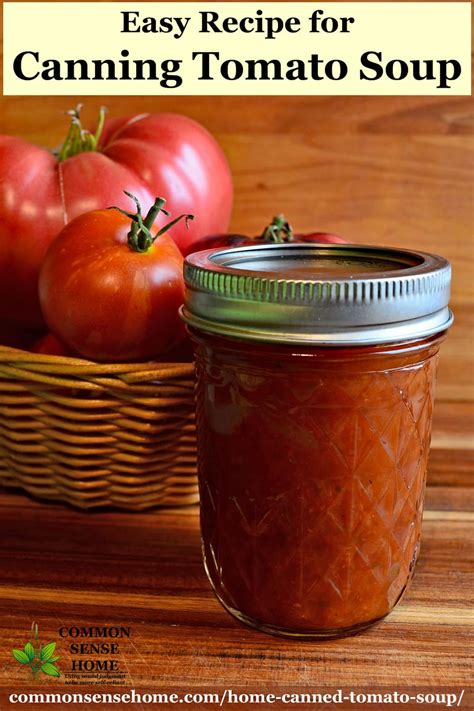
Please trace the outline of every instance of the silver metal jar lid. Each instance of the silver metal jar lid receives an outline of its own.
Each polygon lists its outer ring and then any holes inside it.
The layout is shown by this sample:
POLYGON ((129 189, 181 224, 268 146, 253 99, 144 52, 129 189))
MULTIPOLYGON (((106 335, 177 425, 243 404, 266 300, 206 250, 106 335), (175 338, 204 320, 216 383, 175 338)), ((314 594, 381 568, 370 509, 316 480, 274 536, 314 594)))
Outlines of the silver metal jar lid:
POLYGON ((451 270, 449 262, 440 256, 420 252, 356 245, 284 244, 208 250, 192 254, 186 258, 184 268, 186 290, 182 316, 188 324, 203 331, 246 340, 314 345, 349 345, 387 343, 427 337, 447 329, 452 323, 454 317, 448 307, 450 292, 451 270))

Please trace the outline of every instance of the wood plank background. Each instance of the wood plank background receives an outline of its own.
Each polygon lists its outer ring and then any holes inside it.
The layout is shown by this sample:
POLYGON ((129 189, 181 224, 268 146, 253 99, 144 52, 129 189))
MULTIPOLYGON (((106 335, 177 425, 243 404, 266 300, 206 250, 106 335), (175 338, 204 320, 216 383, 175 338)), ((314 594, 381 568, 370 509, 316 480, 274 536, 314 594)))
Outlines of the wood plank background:
POLYGON ((93 125, 100 104, 107 105, 111 116, 158 111, 180 111, 203 123, 220 141, 230 161, 235 183, 235 204, 231 229, 256 235, 275 213, 284 212, 298 230, 334 231, 355 242, 414 248, 444 255, 453 263, 453 309, 457 320, 443 349, 438 386, 438 397, 451 401, 474 400, 472 373, 474 278, 473 195, 474 147, 473 135, 474 117, 471 97, 318 97, 314 98, 170 97, 3 97, 0 101, 0 132, 16 134, 39 144, 52 147, 61 143, 68 123, 63 111, 81 102, 85 104, 84 117, 93 125))

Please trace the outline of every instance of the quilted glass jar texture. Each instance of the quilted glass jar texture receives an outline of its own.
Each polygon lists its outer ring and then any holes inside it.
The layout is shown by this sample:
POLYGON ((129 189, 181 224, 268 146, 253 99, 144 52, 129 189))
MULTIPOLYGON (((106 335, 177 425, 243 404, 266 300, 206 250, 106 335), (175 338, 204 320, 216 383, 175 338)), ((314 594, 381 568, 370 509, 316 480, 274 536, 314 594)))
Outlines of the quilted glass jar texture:
POLYGON ((384 617, 400 599, 413 572, 418 553, 431 423, 436 361, 439 343, 437 338, 403 346, 330 349, 298 349, 272 345, 238 343, 200 334, 196 346, 198 384, 197 403, 202 536, 206 569, 219 600, 238 618, 269 631, 327 636, 356 631, 384 617))

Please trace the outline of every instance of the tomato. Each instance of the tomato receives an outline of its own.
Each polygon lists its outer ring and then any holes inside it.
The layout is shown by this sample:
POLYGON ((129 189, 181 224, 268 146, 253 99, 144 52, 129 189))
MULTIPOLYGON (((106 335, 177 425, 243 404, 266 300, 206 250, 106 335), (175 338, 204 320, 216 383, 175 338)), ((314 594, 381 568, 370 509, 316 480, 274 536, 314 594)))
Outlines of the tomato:
POLYGON ((276 243, 299 242, 306 243, 310 242, 319 243, 346 243, 347 241, 341 237, 332 233, 320 232, 304 233, 294 233, 290 225, 282 215, 278 215, 273 219, 272 223, 265 228, 261 235, 253 237, 240 234, 216 234, 205 237, 199 241, 192 244, 188 245, 184 252, 185 256, 197 251, 215 248, 227 248, 256 245, 260 242, 265 243, 276 243))
POLYGON ((73 353, 51 333, 47 333, 34 344, 31 350, 36 353, 59 356, 73 356, 73 353))
POLYGON ((185 329, 177 312, 183 301, 184 290, 182 254, 172 238, 166 231, 184 217, 186 223, 192 219, 192 215, 182 215, 164 227, 153 237, 150 231, 159 211, 163 212, 164 199, 158 197, 146 217, 142 218, 139 201, 135 199, 137 207, 136 215, 117 209, 91 211, 72 220, 60 233, 48 250, 40 272, 39 291, 41 306, 47 323, 52 333, 71 350, 91 360, 106 361, 123 361, 151 359, 171 350, 185 338, 185 329))
POLYGON ((169 207, 176 214, 193 212, 198 218, 187 233, 182 223, 174 225, 170 234, 181 248, 200 239, 203 235, 228 229, 232 203, 232 183, 228 164, 217 142, 202 126, 185 116, 169 114, 144 114, 104 122, 103 110, 95 135, 81 129, 79 109, 73 113, 70 131, 58 155, 12 136, 0 136, 0 319, 8 318, 35 328, 44 326, 37 294, 39 270, 48 246, 64 225, 82 213, 115 204, 126 209, 127 203, 121 191, 128 190, 137 196, 145 210, 152 206, 155 195, 167 194, 169 207))

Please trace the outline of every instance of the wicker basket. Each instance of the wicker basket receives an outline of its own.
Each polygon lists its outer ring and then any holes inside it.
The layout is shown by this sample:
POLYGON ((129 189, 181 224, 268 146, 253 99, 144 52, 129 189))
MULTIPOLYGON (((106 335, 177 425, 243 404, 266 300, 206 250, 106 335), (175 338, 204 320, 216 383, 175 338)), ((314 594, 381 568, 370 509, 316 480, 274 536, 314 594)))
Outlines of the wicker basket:
POLYGON ((0 486, 20 487, 39 498, 61 500, 85 509, 108 505, 130 510, 138 510, 158 505, 183 505, 198 501, 193 391, 193 364, 98 364, 79 359, 38 354, 0 346, 0 486))

